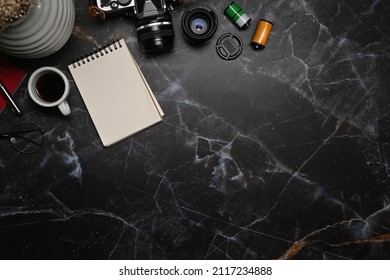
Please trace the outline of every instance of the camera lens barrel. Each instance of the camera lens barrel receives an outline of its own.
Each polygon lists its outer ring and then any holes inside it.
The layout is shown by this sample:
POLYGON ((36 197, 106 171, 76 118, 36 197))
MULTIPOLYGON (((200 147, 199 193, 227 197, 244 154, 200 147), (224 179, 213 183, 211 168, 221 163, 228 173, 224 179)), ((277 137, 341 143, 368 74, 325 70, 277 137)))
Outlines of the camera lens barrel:
POLYGON ((218 21, 217 17, 212 9, 206 6, 196 6, 188 9, 183 15, 181 24, 183 29, 184 37, 191 43, 197 45, 203 44, 210 40, 216 32, 218 25, 218 21))
POLYGON ((136 27, 138 39, 142 51, 146 53, 150 53, 171 50, 174 46, 174 38, 175 36, 173 28, 172 19, 169 13, 165 11, 165 13, 156 17, 152 18, 138 19, 136 22, 136 27))

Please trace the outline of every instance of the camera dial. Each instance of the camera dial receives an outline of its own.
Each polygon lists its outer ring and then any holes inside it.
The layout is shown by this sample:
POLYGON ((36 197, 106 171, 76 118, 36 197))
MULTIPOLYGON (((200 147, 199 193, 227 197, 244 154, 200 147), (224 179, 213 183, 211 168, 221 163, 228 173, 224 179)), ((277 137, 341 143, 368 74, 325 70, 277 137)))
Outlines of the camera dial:
POLYGON ((131 2, 131 0, 118 0, 118 3, 123 6, 126 6, 130 4, 131 2))

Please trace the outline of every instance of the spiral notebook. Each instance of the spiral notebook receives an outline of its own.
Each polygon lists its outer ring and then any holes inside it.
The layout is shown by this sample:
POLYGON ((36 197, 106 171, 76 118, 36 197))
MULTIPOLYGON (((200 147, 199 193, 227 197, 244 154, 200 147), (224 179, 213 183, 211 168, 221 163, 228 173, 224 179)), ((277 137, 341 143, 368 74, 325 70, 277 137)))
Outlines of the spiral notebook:
POLYGON ((73 63, 68 66, 102 142, 105 147, 110 146, 151 126, 161 121, 164 114, 141 71, 130 51, 124 39, 122 39, 93 53, 73 63))

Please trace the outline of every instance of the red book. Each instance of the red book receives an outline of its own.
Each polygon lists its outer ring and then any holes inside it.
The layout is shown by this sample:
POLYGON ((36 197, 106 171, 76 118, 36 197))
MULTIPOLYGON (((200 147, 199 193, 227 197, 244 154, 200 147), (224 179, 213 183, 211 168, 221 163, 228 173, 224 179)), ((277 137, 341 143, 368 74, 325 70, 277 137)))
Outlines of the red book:
MULTIPOLYGON (((14 94, 17 89, 25 77, 27 73, 10 62, 5 58, 1 56, 0 57, 0 79, 3 84, 6 88, 10 94, 14 94)), ((0 113, 1 113, 6 105, 6 100, 3 94, 1 92, 0 95, 0 113)))

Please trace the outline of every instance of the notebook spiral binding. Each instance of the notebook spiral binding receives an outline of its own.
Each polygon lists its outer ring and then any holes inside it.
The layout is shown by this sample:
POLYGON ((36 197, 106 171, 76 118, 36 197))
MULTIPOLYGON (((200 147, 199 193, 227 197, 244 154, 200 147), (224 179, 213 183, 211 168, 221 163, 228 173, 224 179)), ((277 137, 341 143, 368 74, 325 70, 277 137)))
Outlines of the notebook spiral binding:
POLYGON ((123 47, 120 41, 120 40, 111 43, 103 46, 99 48, 91 53, 85 55, 72 62, 71 65, 75 68, 82 66, 82 65, 92 61, 99 58, 101 56, 103 56, 118 49, 123 47))

